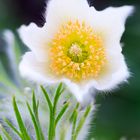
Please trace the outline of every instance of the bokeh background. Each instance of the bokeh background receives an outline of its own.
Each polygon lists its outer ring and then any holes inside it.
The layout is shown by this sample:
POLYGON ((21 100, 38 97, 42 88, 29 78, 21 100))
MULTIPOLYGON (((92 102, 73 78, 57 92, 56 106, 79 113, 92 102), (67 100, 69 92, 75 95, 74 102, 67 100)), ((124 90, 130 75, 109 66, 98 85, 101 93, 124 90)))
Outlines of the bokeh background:
MULTIPOLYGON (((96 102, 97 110, 92 123, 91 127, 92 127, 90 131, 88 140, 93 137, 97 140, 140 140, 140 1, 138 0, 89 0, 89 5, 95 5, 96 9, 101 10, 109 6, 135 5, 135 11, 133 15, 128 18, 126 25, 126 30, 122 38, 122 42, 124 43, 124 47, 123 52, 126 58, 127 63, 129 68, 131 72, 131 77, 128 84, 122 85, 118 90, 111 92, 113 93, 105 94, 101 93, 96 96, 96 102)), ((45 23, 45 19, 42 14, 45 12, 45 8, 47 5, 45 0, 0 0, 0 89, 3 85, 2 82, 7 80, 1 78, 4 76, 1 74, 3 70, 8 76, 11 81, 18 86, 20 86, 19 79, 15 76, 18 76, 14 73, 14 69, 11 65, 11 59, 7 52, 7 45, 6 40, 4 40, 3 32, 7 29, 12 30, 15 35, 16 41, 16 52, 24 53, 27 50, 21 42, 16 30, 20 25, 25 24, 29 24, 30 22, 34 22, 41 27, 45 23)))

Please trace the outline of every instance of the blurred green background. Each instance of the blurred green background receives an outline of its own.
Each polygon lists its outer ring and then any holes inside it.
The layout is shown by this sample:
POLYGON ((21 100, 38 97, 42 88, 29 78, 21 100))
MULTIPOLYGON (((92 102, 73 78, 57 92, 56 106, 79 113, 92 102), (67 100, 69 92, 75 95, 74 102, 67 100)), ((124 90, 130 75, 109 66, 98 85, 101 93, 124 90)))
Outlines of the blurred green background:
MULTIPOLYGON (((138 0, 89 0, 89 4, 95 6, 98 10, 102 10, 106 7, 110 6, 135 5, 135 11, 133 15, 127 20, 126 26, 126 30, 122 38, 122 41, 124 44, 123 52, 126 58, 127 63, 129 68, 131 72, 131 77, 128 84, 122 85, 118 90, 111 92, 113 93, 105 94, 101 93, 96 96, 96 104, 98 109, 92 123, 92 128, 89 134, 89 140, 92 136, 97 140, 125 140, 124 137, 128 140, 140 140, 140 1, 138 0)), ((15 31, 20 25, 24 24, 28 24, 31 22, 35 22, 38 26, 42 26, 44 24, 45 20, 41 14, 44 13, 46 4, 44 0, 0 0, 0 64, 2 64, 7 75, 9 75, 11 81, 20 87, 19 81, 14 74, 13 70, 10 65, 11 58, 9 58, 7 53, 6 44, 2 34, 5 29, 11 29, 15 33, 16 39, 20 47, 15 48, 20 50, 21 54, 24 53, 25 49, 21 43, 19 38, 15 31)), ((2 71, 1 66, 0 68, 0 74, 2 71)), ((2 84, 0 83, 0 89, 2 84)))

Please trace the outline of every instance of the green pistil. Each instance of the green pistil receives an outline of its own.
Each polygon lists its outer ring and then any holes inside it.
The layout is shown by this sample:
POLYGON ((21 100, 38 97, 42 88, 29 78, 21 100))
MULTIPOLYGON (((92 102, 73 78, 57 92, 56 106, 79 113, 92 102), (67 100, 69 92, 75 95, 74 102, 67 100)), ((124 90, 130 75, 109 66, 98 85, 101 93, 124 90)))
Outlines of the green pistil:
POLYGON ((85 49, 84 45, 82 45, 79 43, 74 43, 69 47, 67 55, 69 56, 67 57, 70 57, 72 61, 78 63, 82 63, 86 58, 87 60, 88 54, 88 53, 85 49))

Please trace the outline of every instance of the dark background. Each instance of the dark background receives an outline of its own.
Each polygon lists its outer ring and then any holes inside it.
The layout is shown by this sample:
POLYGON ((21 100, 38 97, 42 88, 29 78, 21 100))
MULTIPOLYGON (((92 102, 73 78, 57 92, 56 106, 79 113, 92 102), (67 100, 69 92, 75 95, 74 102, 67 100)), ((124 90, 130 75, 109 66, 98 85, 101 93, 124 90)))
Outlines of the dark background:
MULTIPOLYGON (((112 92, 114 93, 104 94, 102 93, 97 95, 96 100, 96 104, 98 109, 94 118, 91 131, 90 132, 90 137, 94 137, 97 140, 122 140, 119 138, 125 137, 129 140, 140 140, 140 1, 138 0, 89 0, 89 5, 95 5, 96 9, 101 10, 109 6, 135 5, 135 11, 133 15, 127 21, 126 26, 126 30, 122 38, 122 41, 125 45, 123 52, 126 58, 127 63, 132 75, 130 79, 128 84, 122 85, 119 90, 112 92)), ((44 0, 0 0, 0 32, 5 29, 9 29, 13 30, 17 29, 20 25, 24 24, 28 24, 31 22, 35 22, 39 26, 43 26, 45 20, 43 16, 45 9, 46 5, 44 0)), ((2 61, 1 57, 4 53, 4 50, 1 54, 2 47, 0 45, 0 61, 2 61)))

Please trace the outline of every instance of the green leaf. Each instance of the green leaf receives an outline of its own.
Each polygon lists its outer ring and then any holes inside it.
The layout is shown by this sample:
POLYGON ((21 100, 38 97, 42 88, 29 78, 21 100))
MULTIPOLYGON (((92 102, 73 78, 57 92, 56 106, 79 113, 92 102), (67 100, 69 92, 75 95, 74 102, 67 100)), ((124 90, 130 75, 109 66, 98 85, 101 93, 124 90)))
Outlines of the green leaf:
POLYGON ((42 85, 41 88, 44 94, 50 110, 50 119, 49 130, 48 134, 49 133, 48 139, 51 140, 53 140, 55 137, 55 127, 58 122, 66 110, 68 106, 69 105, 65 105, 64 107, 61 111, 59 115, 58 114, 56 121, 55 118, 57 106, 57 103, 61 94, 62 93, 64 89, 62 89, 62 83, 60 83, 57 88, 56 91, 54 99, 53 106, 52 103, 48 94, 44 88, 43 87, 42 85))
POLYGON ((44 140, 40 138, 42 137, 41 136, 39 128, 40 129, 38 126, 36 118, 34 115, 28 102, 27 101, 27 106, 32 120, 35 130, 36 134, 36 139, 39 140, 44 140))
POLYGON ((55 122, 55 126, 56 128, 57 124, 64 114, 69 106, 69 102, 67 102, 63 107, 60 112, 56 118, 55 122))
POLYGON ((81 104, 77 103, 75 108, 74 109, 74 110, 70 118, 70 122, 72 122, 72 131, 71 140, 75 139, 74 138, 74 137, 76 126, 77 119, 78 115, 78 111, 77 111, 79 107, 79 105, 81 104))
POLYGON ((62 88, 63 84, 61 83, 60 83, 57 88, 56 91, 54 99, 54 105, 53 103, 54 107, 54 115, 56 111, 56 109, 57 103, 59 99, 60 96, 64 90, 63 86, 62 88))
POLYGON ((48 104, 50 110, 50 114, 53 110, 53 106, 49 96, 47 92, 44 88, 45 87, 41 86, 42 91, 44 94, 46 100, 48 104))
POLYGON ((48 134, 49 132, 48 140, 53 140, 55 136, 55 126, 54 128, 55 122, 55 118, 54 109, 52 103, 48 94, 44 88, 42 87, 44 86, 41 86, 42 92, 43 90, 44 95, 49 107, 50 111, 50 121, 49 119, 50 123, 49 126, 49 130, 48 134))
POLYGON ((79 107, 80 103, 79 105, 79 101, 76 105, 76 107, 75 107, 73 112, 70 118, 70 122, 72 122, 75 116, 74 117, 75 113, 79 107))
POLYGON ((29 135, 28 134, 25 126, 23 122, 22 118, 18 109, 17 104, 14 96, 13 100, 13 104, 14 110, 16 117, 20 130, 22 134, 23 140, 31 140, 29 135))
POLYGON ((41 140, 44 140, 45 139, 42 131, 39 119, 38 113, 39 105, 39 101, 36 101, 36 97, 34 92, 33 91, 32 102, 33 106, 33 110, 34 116, 37 124, 38 130, 39 128, 39 133, 41 140))
POLYGON ((4 129, 2 125, 0 123, 0 128, 4 134, 7 139, 8 140, 12 140, 12 139, 8 132, 4 129))
POLYGON ((36 103, 36 99, 34 91, 33 92, 32 100, 33 106, 33 110, 36 117, 38 118, 38 113, 39 101, 36 103))
POLYGON ((23 138, 21 134, 13 125, 9 120, 5 118, 4 121, 5 119, 5 121, 12 130, 22 139, 23 138))
POLYGON ((0 134, 0 140, 3 140, 2 136, 0 134))
POLYGON ((80 120, 75 131, 74 135, 73 140, 76 140, 80 131, 82 128, 91 110, 91 105, 90 105, 86 108, 86 112, 85 110, 84 114, 80 120))
POLYGON ((78 114, 77 110, 75 110, 73 118, 73 122, 72 131, 71 139, 74 140, 74 136, 76 127, 76 125, 78 114))

